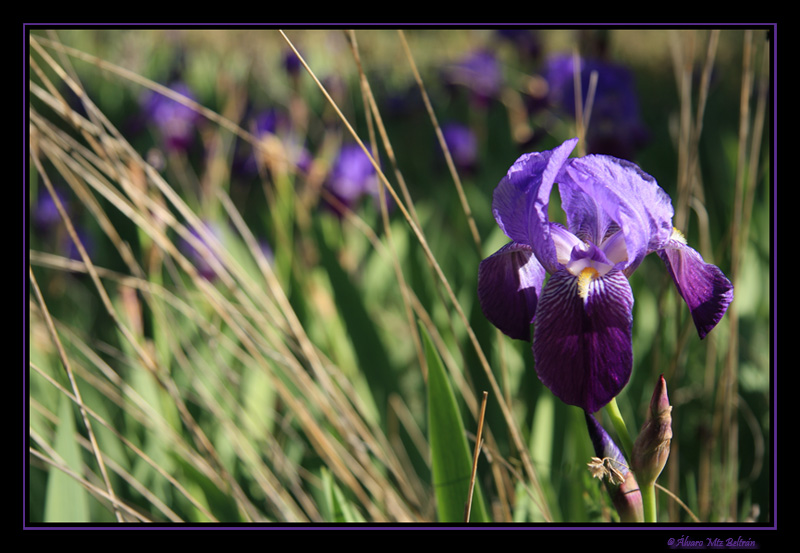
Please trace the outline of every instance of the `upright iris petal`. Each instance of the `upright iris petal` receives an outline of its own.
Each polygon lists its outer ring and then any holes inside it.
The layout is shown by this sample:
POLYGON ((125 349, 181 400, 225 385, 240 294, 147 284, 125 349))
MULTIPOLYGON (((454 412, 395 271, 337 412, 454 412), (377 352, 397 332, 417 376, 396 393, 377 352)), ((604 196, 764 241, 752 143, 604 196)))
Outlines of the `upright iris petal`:
POLYGON ((478 297, 486 317, 507 335, 520 339, 529 339, 529 325, 534 323, 533 350, 538 377, 557 397, 590 413, 597 411, 617 395, 629 381, 633 361, 631 339, 633 294, 627 279, 647 254, 657 251, 667 265, 679 291, 689 307, 702 339, 720 320, 733 297, 731 283, 716 266, 706 263, 672 227, 673 210, 669 196, 659 187, 654 178, 630 162, 604 155, 569 158, 578 140, 574 138, 549 151, 523 155, 512 166, 495 190, 492 204, 496 221, 512 242, 480 263, 478 297), (553 186, 557 184, 568 226, 550 220, 549 206, 553 186))

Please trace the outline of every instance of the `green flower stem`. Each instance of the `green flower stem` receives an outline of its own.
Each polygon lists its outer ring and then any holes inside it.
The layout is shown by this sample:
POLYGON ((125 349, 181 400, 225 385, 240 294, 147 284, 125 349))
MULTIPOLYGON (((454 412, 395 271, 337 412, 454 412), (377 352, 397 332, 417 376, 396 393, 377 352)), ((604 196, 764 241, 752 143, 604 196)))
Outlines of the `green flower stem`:
POLYGON ((642 497, 644 518, 644 522, 649 523, 653 523, 657 522, 657 515, 656 500, 655 487, 654 483, 647 485, 640 485, 640 489, 642 497))
POLYGON ((605 406, 606 411, 610 418, 621 443, 623 453, 627 459, 631 459, 631 455, 633 450, 633 444, 624 421, 622 417, 615 398, 605 406))

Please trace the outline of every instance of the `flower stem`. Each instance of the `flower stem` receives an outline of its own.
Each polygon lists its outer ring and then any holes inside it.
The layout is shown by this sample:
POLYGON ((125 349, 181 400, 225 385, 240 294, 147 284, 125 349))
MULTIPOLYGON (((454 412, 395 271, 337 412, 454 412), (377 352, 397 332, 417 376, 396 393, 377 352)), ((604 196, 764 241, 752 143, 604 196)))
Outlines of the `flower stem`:
POLYGON ((629 459, 633 449, 633 443, 629 434, 626 426, 616 402, 616 398, 613 398, 610 403, 607 404, 605 409, 610 418, 621 443, 623 453, 627 459, 629 459))
POLYGON ((657 513, 655 489, 654 483, 647 485, 640 485, 640 490, 642 497, 644 517, 644 522, 649 523, 653 523, 657 522, 657 513))

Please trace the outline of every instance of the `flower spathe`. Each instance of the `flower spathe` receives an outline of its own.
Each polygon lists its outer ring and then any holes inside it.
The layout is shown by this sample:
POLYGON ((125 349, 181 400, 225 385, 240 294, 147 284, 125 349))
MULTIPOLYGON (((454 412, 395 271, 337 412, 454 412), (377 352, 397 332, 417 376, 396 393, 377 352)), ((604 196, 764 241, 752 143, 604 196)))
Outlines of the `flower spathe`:
POLYGON ((661 473, 669 457, 671 440, 673 435, 672 428, 672 407, 669 402, 665 378, 661 375, 657 383, 652 396, 646 420, 634 444, 632 454, 632 468, 643 485, 652 485, 661 473))
POLYGON ((549 151, 524 154, 513 164, 493 193, 493 211, 496 221, 511 242, 480 263, 477 294, 485 316, 507 335, 519 339, 530 339, 530 327, 534 322, 533 349, 538 377, 561 400, 593 414, 623 390, 629 379, 632 366, 631 338, 633 295, 628 279, 648 253, 657 252, 665 262, 681 296, 686 300, 701 339, 719 322, 733 297, 732 285, 718 268, 705 262, 672 227, 673 208, 669 197, 653 178, 631 162, 604 155, 569 158, 578 140, 572 139, 549 151), (548 212, 552 186, 557 185, 567 226, 552 221, 548 212))
POLYGON ((643 510, 643 499, 635 474, 630 469, 624 456, 613 440, 593 415, 585 412, 585 418, 589 434, 595 453, 599 457, 594 457, 589 465, 589 469, 595 477, 602 479, 608 477, 607 491, 620 517, 620 522, 642 522, 644 517, 643 510))

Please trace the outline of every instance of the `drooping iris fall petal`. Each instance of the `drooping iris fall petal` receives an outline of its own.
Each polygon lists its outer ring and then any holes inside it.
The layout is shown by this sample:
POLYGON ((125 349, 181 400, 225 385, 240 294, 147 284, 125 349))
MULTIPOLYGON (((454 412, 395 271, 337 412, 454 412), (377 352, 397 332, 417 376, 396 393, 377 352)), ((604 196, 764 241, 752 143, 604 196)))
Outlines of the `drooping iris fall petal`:
POLYGON ((478 275, 478 292, 480 304, 485 316, 496 326, 507 335, 517 339, 530 340, 531 327, 536 311, 538 299, 546 273, 544 269, 533 254, 529 246, 511 242, 481 262, 478 275))
POLYGON ((541 381, 558 397, 567 404, 579 406, 591 413, 596 412, 618 394, 628 382, 632 368, 632 348, 631 339, 633 296, 627 279, 620 271, 614 271, 601 278, 595 278, 588 268, 581 278, 575 278, 567 270, 561 270, 550 277, 538 302, 533 347, 536 371, 541 381))
POLYGON ((666 247, 658 252, 665 264, 681 296, 689 308, 700 338, 704 338, 713 327, 719 322, 733 298, 733 286, 718 267, 705 262, 699 253, 687 245, 680 234, 675 233, 666 247))

